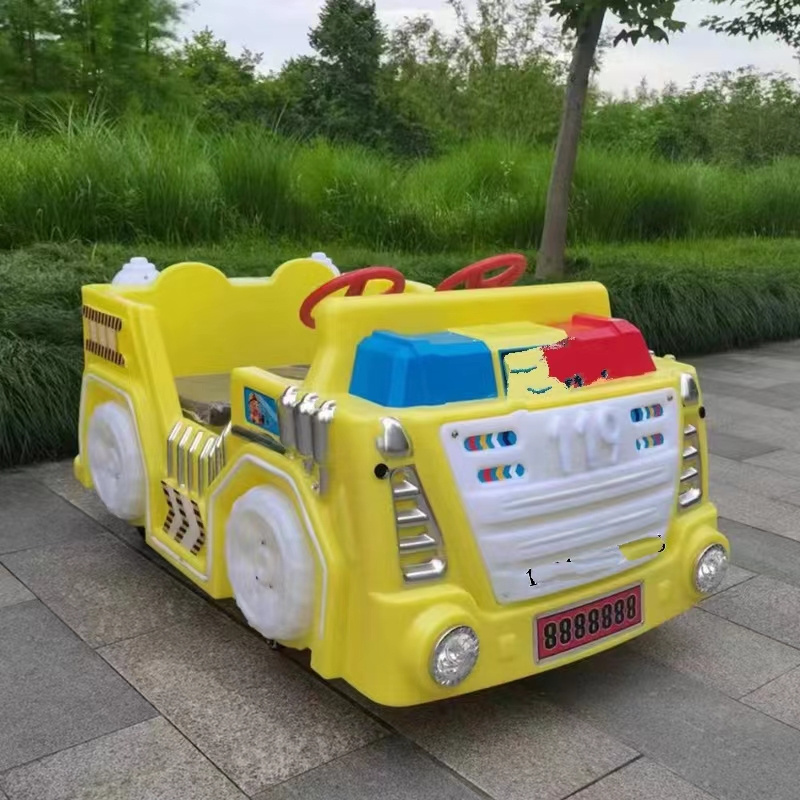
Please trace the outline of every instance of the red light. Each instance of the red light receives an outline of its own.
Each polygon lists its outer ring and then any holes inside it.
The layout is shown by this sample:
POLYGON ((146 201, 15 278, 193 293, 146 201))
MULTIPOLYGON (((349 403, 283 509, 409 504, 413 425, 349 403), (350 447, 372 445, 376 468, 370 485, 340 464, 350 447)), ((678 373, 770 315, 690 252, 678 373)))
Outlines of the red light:
POLYGON ((565 382, 572 381, 572 385, 588 385, 604 378, 612 379, 637 376, 655 371, 655 367, 644 339, 638 328, 624 320, 586 315, 574 315, 569 323, 553 325, 566 331, 567 340, 542 348, 551 376, 565 382))

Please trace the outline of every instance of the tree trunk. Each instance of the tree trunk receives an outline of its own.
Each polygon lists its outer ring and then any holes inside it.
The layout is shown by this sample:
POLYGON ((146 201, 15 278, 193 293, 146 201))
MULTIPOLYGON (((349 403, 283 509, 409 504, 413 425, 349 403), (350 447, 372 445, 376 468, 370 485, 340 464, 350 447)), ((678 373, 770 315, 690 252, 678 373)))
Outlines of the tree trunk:
POLYGON ((587 94, 590 74, 593 64, 606 10, 602 6, 590 13, 579 31, 571 60, 561 122, 548 190, 543 230, 537 259, 536 278, 547 278, 563 275, 568 221, 570 194, 577 156, 585 102, 587 94))

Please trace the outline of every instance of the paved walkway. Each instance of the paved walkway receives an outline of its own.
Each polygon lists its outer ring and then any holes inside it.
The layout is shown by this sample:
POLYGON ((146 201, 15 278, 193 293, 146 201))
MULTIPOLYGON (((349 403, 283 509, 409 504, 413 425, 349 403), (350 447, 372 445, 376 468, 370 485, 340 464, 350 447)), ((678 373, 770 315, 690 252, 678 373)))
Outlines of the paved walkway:
POLYGON ((212 604, 195 593, 125 526, 109 518, 95 498, 76 485, 66 462, 0 476, 0 800, 230 800, 239 799, 400 800, 496 798, 500 800, 799 800, 800 791, 800 342, 698 360, 711 427, 712 494, 732 543, 734 567, 721 591, 672 623, 607 653, 540 677, 444 703, 406 710, 378 709, 340 683, 327 684, 314 676, 300 658, 272 651, 240 622, 231 603, 212 604))

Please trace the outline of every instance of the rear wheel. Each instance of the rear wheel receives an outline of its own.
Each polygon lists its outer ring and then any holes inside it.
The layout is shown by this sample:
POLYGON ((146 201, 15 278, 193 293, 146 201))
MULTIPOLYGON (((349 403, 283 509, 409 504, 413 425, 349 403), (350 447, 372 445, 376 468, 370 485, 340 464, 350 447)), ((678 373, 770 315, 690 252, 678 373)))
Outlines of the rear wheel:
POLYGON ((133 418, 127 408, 116 402, 106 402, 96 407, 92 413, 88 425, 86 442, 88 466, 93 485, 99 498, 113 515, 121 519, 130 521, 142 518, 146 512, 146 498, 147 486, 142 454, 133 418))
POLYGON ((228 574, 236 602, 250 625, 269 640, 291 640, 306 635, 313 622, 315 583, 315 567, 305 528, 290 499, 277 488, 263 486, 249 490, 234 503, 227 521, 225 548, 228 574))

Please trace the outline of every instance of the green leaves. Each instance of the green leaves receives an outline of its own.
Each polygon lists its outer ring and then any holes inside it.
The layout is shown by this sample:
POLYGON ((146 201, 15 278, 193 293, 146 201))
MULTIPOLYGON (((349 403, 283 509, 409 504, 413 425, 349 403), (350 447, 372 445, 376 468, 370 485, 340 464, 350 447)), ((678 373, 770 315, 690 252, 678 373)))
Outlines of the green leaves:
MULTIPOLYGON (((773 36, 792 48, 800 50, 800 1, 787 2, 782 0, 746 0, 742 4, 746 12, 732 18, 725 18, 715 15, 705 18, 700 25, 710 30, 730 36, 745 36, 749 41, 764 36, 773 36)), ((718 5, 726 0, 711 0, 718 5)))
POLYGON ((617 33, 613 41, 614 47, 624 41, 633 45, 642 39, 648 39, 655 42, 669 42, 669 33, 681 32, 685 27, 685 23, 673 18, 676 5, 675 0, 641 0, 633 2, 626 0, 612 0, 605 2, 598 0, 556 0, 548 3, 550 17, 559 17, 566 28, 575 31, 579 30, 587 16, 593 9, 604 6, 619 19, 623 26, 617 33))

